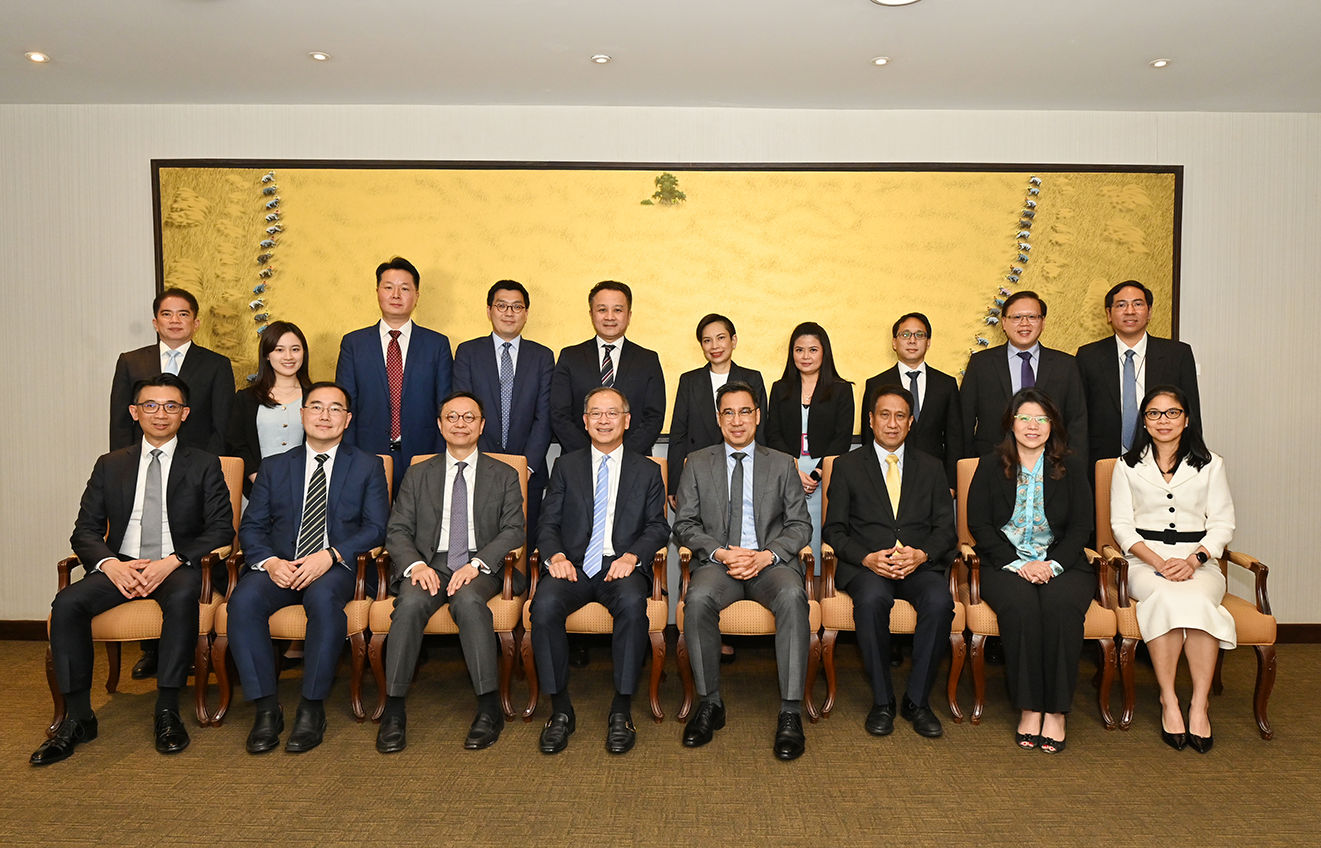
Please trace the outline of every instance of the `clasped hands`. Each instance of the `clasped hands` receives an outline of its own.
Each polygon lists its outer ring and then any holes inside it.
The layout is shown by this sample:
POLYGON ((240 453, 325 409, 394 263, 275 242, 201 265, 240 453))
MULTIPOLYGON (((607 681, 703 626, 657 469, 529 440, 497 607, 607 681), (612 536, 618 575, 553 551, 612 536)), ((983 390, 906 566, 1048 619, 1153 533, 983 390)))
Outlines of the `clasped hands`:
POLYGON ((305 557, 291 561, 273 557, 263 564, 263 568, 275 584, 281 588, 299 590, 305 589, 314 581, 327 572, 334 563, 335 559, 330 549, 323 549, 305 557))
POLYGON ((135 559, 131 561, 109 560, 102 565, 101 570, 127 599, 147 598, 171 572, 180 566, 181 562, 173 553, 160 560, 135 559))
POLYGON ((713 558, 718 562, 725 565, 730 576, 742 580, 746 580, 756 576, 760 571, 774 562, 774 554, 766 550, 757 551, 737 546, 731 546, 718 549, 713 553, 713 558))
MULTIPOLYGON (((417 564, 410 573, 410 582, 428 591, 431 596, 437 595, 440 589, 440 575, 436 570, 425 564, 417 564)), ((447 596, 451 597, 461 588, 475 578, 480 571, 476 565, 470 562, 453 573, 446 587, 447 596)))
POLYGON ((898 545, 891 548, 873 552, 864 557, 862 564, 880 576, 892 579, 903 579, 914 571, 929 559, 923 550, 911 547, 898 545))
MULTIPOLYGON (((634 571, 639 561, 633 553, 625 553, 612 561, 604 580, 608 582, 627 577, 634 571)), ((547 563, 548 572, 551 576, 577 583, 576 568, 562 552, 554 555, 547 563)))
POLYGON ((1186 558, 1169 558, 1156 570, 1161 576, 1172 582, 1181 582, 1191 579, 1193 575, 1201 565, 1194 554, 1186 558))
POLYGON ((1017 573, 1022 577, 1030 582, 1037 584, 1045 584, 1054 576, 1054 572, 1048 563, 1041 561, 1033 561, 1026 563, 1020 567, 1017 573))

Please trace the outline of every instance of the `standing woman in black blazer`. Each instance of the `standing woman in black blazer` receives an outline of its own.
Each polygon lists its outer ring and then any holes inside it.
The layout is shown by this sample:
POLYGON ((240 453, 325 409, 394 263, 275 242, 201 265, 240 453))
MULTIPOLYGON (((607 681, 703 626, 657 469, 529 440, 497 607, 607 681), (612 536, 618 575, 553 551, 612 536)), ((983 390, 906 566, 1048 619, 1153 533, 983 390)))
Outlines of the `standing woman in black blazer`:
POLYGON ((812 547, 819 570, 822 526, 821 497, 817 493, 821 477, 820 468, 825 456, 844 454, 850 450, 855 409, 852 384, 837 375, 830 341, 825 329, 815 322, 803 322, 791 333, 784 375, 772 385, 766 430, 767 446, 796 457, 813 525, 812 547))
POLYGON ((244 493, 248 496, 263 458, 282 453, 304 443, 300 411, 304 388, 310 384, 306 338, 300 328, 291 322, 273 321, 259 335, 258 375, 252 385, 236 392, 226 437, 226 453, 244 460, 244 493))
POLYGON ((1070 710, 1076 685, 1086 614, 1096 587, 1094 570, 1083 552, 1093 525, 1092 495, 1083 463, 1071 456, 1060 410, 1048 394, 1034 387, 1017 391, 1003 415, 1002 426, 1006 434, 999 446, 980 460, 968 493, 968 523, 981 564, 981 595, 997 614, 1005 653, 1006 675, 1011 703, 1021 711, 1015 743, 1027 750, 1038 746, 1046 753, 1056 754, 1065 748, 1065 716, 1070 710))

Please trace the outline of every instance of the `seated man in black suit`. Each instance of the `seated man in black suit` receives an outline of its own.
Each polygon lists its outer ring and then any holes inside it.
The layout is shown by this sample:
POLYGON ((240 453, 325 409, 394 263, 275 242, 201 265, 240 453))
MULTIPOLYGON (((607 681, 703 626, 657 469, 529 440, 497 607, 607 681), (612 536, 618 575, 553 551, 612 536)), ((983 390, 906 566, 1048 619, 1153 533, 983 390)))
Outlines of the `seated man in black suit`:
POLYGON ((945 467, 951 493, 957 488, 957 462, 962 456, 964 445, 957 381, 953 377, 925 364, 925 357, 931 345, 932 331, 929 319, 923 313, 913 312, 901 316, 894 324, 892 330, 892 345, 899 360, 895 366, 867 380, 864 392, 861 421, 861 445, 873 443, 874 435, 870 423, 877 391, 884 386, 906 386, 914 398, 912 429, 907 439, 908 444, 942 461, 945 467))
MULTIPOLYGON (((447 452, 413 465, 405 475, 393 505, 385 541, 394 568, 390 589, 397 597, 392 615, 386 656, 387 698, 377 737, 377 750, 384 754, 403 750, 406 744, 405 699, 415 671, 427 622, 448 601, 478 702, 477 714, 464 745, 468 750, 484 749, 497 741, 504 726, 504 714, 498 698, 499 658, 488 601, 502 591, 506 555, 525 543, 523 504, 518 473, 506 463, 482 455, 476 448, 486 422, 483 407, 474 394, 458 391, 443 400, 438 421, 447 452)), ((514 571, 514 593, 524 592, 526 576, 514 571)))
POLYGON ((188 387, 179 377, 165 372, 135 384, 128 414, 138 424, 139 442, 99 457, 85 489, 70 544, 88 575, 59 592, 52 603, 50 649, 57 682, 67 704, 67 717, 31 757, 32 765, 45 765, 69 758, 77 744, 95 739, 99 728, 89 700, 94 659, 91 622, 94 616, 132 599, 149 598, 160 604, 162 615, 155 724, 156 746, 161 753, 181 752, 191 741, 179 714, 179 691, 187 680, 198 633, 202 558, 215 549, 232 543, 233 512, 218 458, 206 451, 181 444, 177 435, 189 412, 188 387))
POLYGON ((909 602, 917 612, 912 667, 900 713, 921 736, 940 737, 944 728, 927 703, 955 613, 946 575, 957 540, 953 507, 942 463, 906 443, 912 422, 913 397, 906 389, 893 385, 878 388, 870 415, 874 441, 836 459, 832 470, 822 540, 834 548, 837 558, 837 585, 853 599, 857 638, 873 691, 873 706, 864 724, 868 732, 881 737, 892 733, 896 703, 889 664, 890 614, 896 597, 909 602))
POLYGON ((636 690, 649 642, 647 608, 653 557, 667 542, 671 530, 664 516, 665 493, 659 466, 649 458, 622 447, 630 423, 629 402, 617 388, 596 387, 585 396, 583 420, 592 441, 588 447, 562 455, 554 465, 543 507, 538 539, 542 572, 531 608, 531 638, 540 686, 552 697, 552 714, 540 736, 540 750, 549 755, 563 751, 577 724, 568 691, 568 641, 565 628, 567 617, 591 601, 602 603, 613 617, 613 669, 616 694, 610 710, 606 746, 611 753, 623 754, 633 747, 636 735, 631 715, 631 697, 636 690))

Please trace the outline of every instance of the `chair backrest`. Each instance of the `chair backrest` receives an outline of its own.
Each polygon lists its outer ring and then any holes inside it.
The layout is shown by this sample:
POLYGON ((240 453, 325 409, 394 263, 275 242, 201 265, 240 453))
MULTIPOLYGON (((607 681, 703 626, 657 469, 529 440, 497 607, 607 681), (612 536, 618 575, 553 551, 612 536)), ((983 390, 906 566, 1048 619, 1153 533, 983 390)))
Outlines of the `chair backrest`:
POLYGON ((968 528, 967 517, 967 503, 970 484, 980 461, 976 458, 960 459, 957 464, 957 521, 958 537, 960 544, 976 544, 968 528))
POLYGON ((389 501, 393 503, 393 473, 394 457, 390 454, 379 454, 383 461, 385 478, 387 485, 387 493, 389 501))
MULTIPOLYGON (((519 474, 520 488, 523 499, 523 510, 525 518, 527 513, 527 491, 529 483, 530 471, 526 457, 519 455, 492 453, 487 453, 483 455, 502 462, 513 468, 519 474)), ((410 466, 431 459, 439 454, 432 453, 413 456, 410 462, 410 466)))
POLYGON ((1097 551, 1102 550, 1107 544, 1118 549, 1113 537, 1111 523, 1110 490, 1114 471, 1117 460, 1113 458, 1096 461, 1095 466, 1095 522, 1097 551))
POLYGON ((244 473, 244 466, 242 458, 223 456, 220 459, 223 476, 229 492, 233 516, 234 538, 232 544, 237 548, 237 534, 241 517, 242 496, 244 473))
POLYGON ((836 456, 828 456, 824 458, 821 468, 822 470, 822 475, 818 489, 821 495, 821 512, 823 523, 828 507, 828 502, 827 495, 834 462, 838 457, 836 456))
MULTIPOLYGON (((652 456, 651 459, 659 465, 662 477, 663 491, 668 492, 668 465, 665 458, 652 456)), ((663 505, 662 512, 664 516, 668 517, 668 498, 663 498, 663 505)))

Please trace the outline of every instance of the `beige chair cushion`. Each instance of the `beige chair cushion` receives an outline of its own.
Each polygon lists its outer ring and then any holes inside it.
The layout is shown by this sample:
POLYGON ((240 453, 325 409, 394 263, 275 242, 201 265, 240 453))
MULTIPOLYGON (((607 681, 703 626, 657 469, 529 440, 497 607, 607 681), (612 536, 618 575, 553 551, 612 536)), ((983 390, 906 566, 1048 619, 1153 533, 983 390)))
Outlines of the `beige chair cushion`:
MULTIPOLYGON (((1229 611, 1235 622, 1237 643, 1244 646, 1272 645, 1276 642, 1277 624, 1275 617, 1260 613, 1254 604, 1236 595, 1226 593, 1221 604, 1229 611)), ((1112 584, 1107 590, 1108 600, 1117 617, 1119 636, 1128 639, 1142 640, 1135 606, 1119 607, 1116 587, 1112 584)))
MULTIPOLYGON (((151 599, 142 599, 127 602, 92 618, 92 641, 113 642, 136 641, 146 639, 156 639, 160 637, 163 619, 159 605, 151 599)), ((221 603, 220 595, 215 595, 212 604, 199 605, 199 626, 198 635, 209 635, 214 625, 215 614, 221 603)))
MULTIPOLYGON (((269 622, 271 637, 275 639, 290 639, 299 640, 306 639, 307 619, 304 607, 300 605, 293 605, 279 610, 270 617, 269 622)), ((364 632, 367 628, 372 601, 350 601, 345 607, 348 623, 346 636, 364 632)), ((215 631, 217 635, 227 635, 227 604, 222 604, 217 611, 215 617, 215 631)))
MULTIPOLYGON (((770 610, 755 601, 745 599, 737 601, 721 611, 719 619, 719 630, 724 635, 746 635, 755 636, 772 635, 776 632, 774 615, 770 610)), ((809 630, 814 633, 820 629, 822 617, 821 606, 816 600, 809 600, 809 630)), ((684 603, 680 602, 676 611, 676 626, 682 632, 684 621, 684 603)))
MULTIPOLYGON (((511 632, 517 624, 523 604, 521 597, 505 601, 498 595, 487 602, 493 617, 493 630, 497 632, 511 632)), ((396 598, 390 597, 382 601, 374 601, 371 605, 368 628, 374 634, 385 634, 389 632, 396 598)), ((453 620, 448 602, 438 610, 428 621, 423 632, 428 635, 453 635, 459 632, 457 624, 453 620)))
MULTIPOLYGON (((602 604, 595 602, 590 602, 566 618, 566 632, 585 634, 613 634, 613 618, 602 604)), ((662 632, 668 621, 668 605, 666 601, 647 598, 647 612, 649 624, 649 632, 662 632)), ((526 629, 531 630, 530 610, 532 601, 528 600, 523 609, 523 624, 526 629)))
MULTIPOLYGON (((822 625, 826 630, 847 631, 856 631, 852 598, 845 591, 837 589, 834 597, 824 598, 821 602, 822 625)), ((896 599, 890 615, 890 632, 898 634, 911 634, 915 632, 917 614, 911 604, 901 599, 896 599)), ((954 608, 955 614, 950 633, 961 633, 966 627, 966 616, 962 603, 955 603, 954 608)))
MULTIPOLYGON (((969 591, 966 584, 959 584, 959 595, 961 603, 966 607, 968 627, 975 635, 999 636, 998 619, 986 602, 974 605, 969 602, 969 591)), ((1088 609, 1084 623, 1084 639, 1113 638, 1117 632, 1116 615, 1093 600, 1088 609)))

